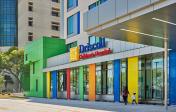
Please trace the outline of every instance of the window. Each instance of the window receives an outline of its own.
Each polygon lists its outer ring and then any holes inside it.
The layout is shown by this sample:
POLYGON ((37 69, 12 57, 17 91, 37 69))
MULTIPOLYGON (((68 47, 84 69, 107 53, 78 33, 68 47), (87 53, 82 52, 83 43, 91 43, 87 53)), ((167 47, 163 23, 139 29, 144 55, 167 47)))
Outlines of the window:
POLYGON ((59 0, 52 0, 52 2, 59 3, 59 0))
POLYGON ((60 10, 57 8, 52 8, 52 13, 51 11, 52 16, 54 16, 59 17, 60 15, 60 10))
POLYGON ((84 94, 87 95, 88 95, 89 87, 88 82, 89 84, 89 79, 88 81, 89 77, 88 79, 89 71, 89 70, 88 66, 84 66, 83 68, 83 72, 84 84, 84 94))
POLYGON ((78 0, 67 0, 67 9, 70 10, 78 6, 78 0))
POLYGON ((28 11, 33 11, 33 2, 29 2, 28 5, 28 11))
POLYGON ((97 64, 96 67, 96 94, 111 95, 113 94, 113 83, 114 85, 113 80, 113 66, 111 61, 109 62, 104 62, 100 64, 97 64))
POLYGON ((69 52, 71 50, 69 49, 77 46, 77 41, 67 44, 67 51, 69 52))
POLYGON ((52 22, 51 25, 51 29, 57 31, 61 30, 60 29, 60 24, 57 22, 52 22))
POLYGON ((33 41, 33 33, 32 32, 28 32, 28 41, 33 41))
POLYGON ((61 38, 58 36, 50 36, 53 38, 61 38))
POLYGON ((38 92, 38 78, 36 81, 36 92, 38 92))
POLYGON ((67 83, 66 78, 66 71, 60 71, 58 74, 58 91, 61 92, 66 91, 67 86, 66 88, 66 81, 67 83))
POLYGON ((120 67, 121 71, 120 82, 120 92, 123 93, 123 91, 128 85, 128 83, 127 80, 128 82, 127 77, 128 79, 127 74, 127 69, 128 71, 127 66, 128 66, 127 63, 127 59, 122 59, 121 62, 121 69, 120 67))
POLYGON ((67 32, 68 38, 78 34, 80 33, 80 12, 77 13, 67 18, 67 32))
POLYGON ((100 1, 100 5, 101 4, 107 1, 108 0, 98 0, 100 1))
POLYGON ((89 11, 90 10, 94 8, 107 1, 108 0, 98 0, 98 1, 88 6, 89 11))
POLYGON ((33 19, 34 18, 30 17, 28 19, 28 26, 33 26, 33 19))
POLYGON ((33 62, 32 65, 32 73, 35 74, 35 62, 33 62))
POLYGON ((94 3, 90 5, 89 6, 89 10, 90 10, 96 7, 97 6, 97 2, 94 3))
POLYGON ((72 92, 76 95, 80 94, 78 92, 78 85, 79 87, 78 82, 79 69, 77 68, 73 68, 71 71, 71 92, 72 92))

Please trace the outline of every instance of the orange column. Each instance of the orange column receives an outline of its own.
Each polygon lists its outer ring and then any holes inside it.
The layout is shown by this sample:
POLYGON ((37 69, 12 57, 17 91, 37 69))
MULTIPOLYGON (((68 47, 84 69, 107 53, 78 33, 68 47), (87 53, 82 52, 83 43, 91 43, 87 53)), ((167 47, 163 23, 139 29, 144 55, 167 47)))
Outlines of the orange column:
POLYGON ((89 79, 89 97, 88 95, 89 101, 95 101, 96 99, 96 65, 94 64, 90 64, 89 67, 89 77, 88 75, 89 79))

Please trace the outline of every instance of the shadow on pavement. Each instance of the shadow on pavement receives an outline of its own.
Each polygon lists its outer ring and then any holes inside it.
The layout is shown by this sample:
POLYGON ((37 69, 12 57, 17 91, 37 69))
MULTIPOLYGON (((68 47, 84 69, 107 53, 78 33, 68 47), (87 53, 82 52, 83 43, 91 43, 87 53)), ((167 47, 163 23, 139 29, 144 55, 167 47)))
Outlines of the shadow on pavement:
POLYGON ((116 111, 121 112, 163 112, 163 106, 155 105, 129 105, 125 106, 125 105, 120 103, 106 102, 95 102, 85 101, 71 100, 55 99, 36 98, 29 98, 28 102, 41 103, 45 104, 49 104, 63 106, 72 107, 83 108, 99 110, 109 111, 118 112, 116 111))

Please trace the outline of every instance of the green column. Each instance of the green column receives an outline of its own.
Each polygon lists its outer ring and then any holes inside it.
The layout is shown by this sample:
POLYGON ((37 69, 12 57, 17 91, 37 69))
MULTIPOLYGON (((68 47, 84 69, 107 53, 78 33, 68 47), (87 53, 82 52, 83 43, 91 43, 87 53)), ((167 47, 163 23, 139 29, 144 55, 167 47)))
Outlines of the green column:
POLYGON ((79 90, 80 100, 84 100, 84 96, 83 83, 83 66, 79 67, 79 90))

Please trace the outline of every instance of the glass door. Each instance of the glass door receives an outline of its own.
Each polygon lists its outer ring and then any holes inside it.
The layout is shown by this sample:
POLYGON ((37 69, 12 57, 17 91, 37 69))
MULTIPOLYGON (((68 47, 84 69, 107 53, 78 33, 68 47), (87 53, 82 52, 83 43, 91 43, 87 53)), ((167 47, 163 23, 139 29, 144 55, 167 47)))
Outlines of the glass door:
POLYGON ((140 58, 139 63, 139 99, 141 102, 152 101, 162 101, 163 99, 163 93, 164 85, 163 87, 164 81, 163 82, 164 78, 163 80, 164 75, 163 64, 163 58, 161 53, 160 55, 156 55, 150 56, 152 55, 143 56, 140 58))

